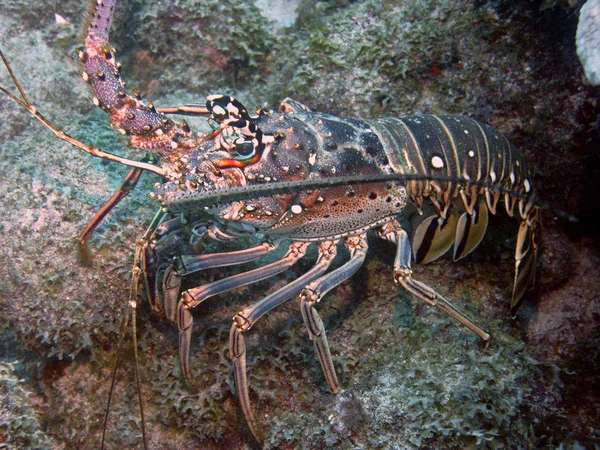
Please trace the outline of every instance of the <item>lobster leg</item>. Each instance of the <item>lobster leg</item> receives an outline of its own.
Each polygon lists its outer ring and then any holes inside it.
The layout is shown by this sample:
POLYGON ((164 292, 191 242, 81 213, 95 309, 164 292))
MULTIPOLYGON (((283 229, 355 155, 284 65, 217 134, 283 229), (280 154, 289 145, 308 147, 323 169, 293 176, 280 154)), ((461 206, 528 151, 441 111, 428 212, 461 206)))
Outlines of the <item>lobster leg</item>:
POLYGON ((156 243, 180 231, 185 223, 179 218, 175 218, 163 222, 158 226, 153 236, 146 243, 142 257, 142 267, 146 292, 150 304, 153 310, 159 314, 164 313, 164 306, 159 300, 161 296, 158 289, 157 281, 159 277, 159 273, 158 258, 156 254, 156 243))
POLYGON ((254 418, 250 403, 248 388, 246 368, 246 351, 243 333, 251 328, 258 319, 290 298, 298 294, 310 283, 323 275, 335 257, 337 241, 326 241, 319 243, 319 257, 312 269, 289 284, 236 314, 230 333, 230 351, 234 366, 236 387, 241 408, 250 429, 257 441, 263 442, 262 434, 254 418))
MULTIPOLYGON (((303 242, 293 242, 285 256, 280 260, 265 266, 229 277, 185 291, 182 295, 177 308, 176 320, 179 328, 179 355, 183 374, 186 379, 191 379, 189 356, 193 324, 193 318, 191 310, 210 297, 239 287, 257 282, 271 277, 288 269, 305 255, 310 244, 303 242)), ((249 261, 276 249, 277 245, 265 243, 247 250, 222 254, 204 255, 208 261, 217 261, 221 260, 222 264, 212 265, 208 267, 224 266, 249 261), (236 258, 238 262, 233 262, 236 258)))
POLYGON ((486 345, 490 338, 489 334, 475 324, 447 300, 427 285, 412 278, 411 261, 411 250, 409 238, 407 234, 400 226, 398 222, 394 220, 380 228, 379 236, 392 242, 397 245, 397 251, 394 264, 394 280, 399 283, 408 291, 431 306, 433 306, 448 314, 475 333, 483 340, 486 345))
POLYGON ((77 247, 78 253, 84 264, 90 266, 93 258, 93 256, 87 245, 89 240, 97 227, 117 204, 134 190, 142 173, 142 169, 134 168, 128 173, 119 189, 100 210, 83 231, 77 240, 77 247))
MULTIPOLYGON (((279 248, 280 242, 273 243, 265 242, 248 249, 224 253, 219 253, 189 256, 185 255, 177 259, 167 268, 163 277, 163 286, 165 313, 168 319, 173 322, 177 322, 177 312, 180 293, 181 282, 183 277, 195 272, 211 268, 222 267, 241 264, 255 260, 279 248)), ((194 291, 192 288, 188 293, 194 291)))
POLYGON ((368 248, 365 233, 361 235, 347 238, 344 242, 350 253, 350 259, 340 267, 306 286, 300 296, 300 305, 303 319, 310 338, 313 342, 325 377, 333 394, 339 392, 339 385, 332 359, 324 326, 315 306, 328 292, 355 274, 362 265, 368 248))
POLYGON ((177 318, 177 305, 179 298, 183 276, 173 263, 167 267, 163 276, 163 302, 165 315, 169 321, 176 322, 177 318))
MULTIPOLYGON (((160 266, 158 265, 159 261, 156 252, 157 243, 179 233, 188 222, 179 217, 177 217, 160 223, 153 235, 146 243, 142 257, 142 262, 141 267, 143 271, 145 287, 149 302, 153 310, 159 314, 165 313, 169 317, 174 316, 179 293, 180 279, 177 285, 176 273, 172 280, 166 273, 171 269, 171 264, 163 276, 163 302, 159 301, 161 294, 159 291, 157 281, 159 277, 160 266), (164 295, 171 294, 175 290, 175 299, 171 314, 165 310, 169 305, 164 299, 164 295)), ((206 232, 207 228, 203 220, 191 227, 196 244, 206 232)))

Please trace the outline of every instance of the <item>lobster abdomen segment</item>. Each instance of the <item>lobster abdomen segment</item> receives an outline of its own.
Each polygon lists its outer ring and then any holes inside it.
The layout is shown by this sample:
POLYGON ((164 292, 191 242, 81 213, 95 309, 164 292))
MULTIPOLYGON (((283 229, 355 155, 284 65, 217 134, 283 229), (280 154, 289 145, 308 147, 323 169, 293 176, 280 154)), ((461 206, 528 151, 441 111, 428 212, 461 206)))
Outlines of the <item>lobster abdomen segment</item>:
MULTIPOLYGON (((431 175, 433 180, 415 181, 409 182, 409 191, 414 202, 421 208, 425 197, 430 197, 434 204, 439 205, 440 214, 445 217, 451 199, 458 196, 461 188, 465 193, 465 186, 470 182, 495 186, 504 191, 524 195, 532 195, 532 185, 520 154, 500 132, 489 126, 464 116, 450 115, 413 115, 400 118, 388 118, 368 122, 379 137, 388 159, 394 171, 408 174, 431 175), (457 180, 456 182, 434 180, 437 175, 457 180)), ((466 193, 468 202, 466 206, 469 212, 474 205, 472 196, 483 189, 479 187, 474 190, 468 189, 466 193)), ((491 212, 495 213, 498 195, 490 195, 488 205, 491 212)), ((512 207, 509 212, 512 216, 512 207)))
POLYGON ((487 228, 487 210, 495 214, 499 199, 503 196, 506 211, 512 217, 517 204, 521 221, 515 252, 515 272, 511 308, 515 312, 526 289, 534 279, 537 256, 537 235, 540 227, 539 210, 533 203, 534 194, 531 180, 522 156, 510 142, 496 129, 467 117, 451 115, 413 115, 400 118, 390 118, 368 121, 379 138, 393 172, 425 176, 425 180, 414 180, 407 183, 408 194, 420 211, 425 199, 429 198, 437 211, 417 224, 413 233, 413 255, 417 261, 426 263, 440 257, 454 244, 454 260, 464 257, 478 246, 487 228))

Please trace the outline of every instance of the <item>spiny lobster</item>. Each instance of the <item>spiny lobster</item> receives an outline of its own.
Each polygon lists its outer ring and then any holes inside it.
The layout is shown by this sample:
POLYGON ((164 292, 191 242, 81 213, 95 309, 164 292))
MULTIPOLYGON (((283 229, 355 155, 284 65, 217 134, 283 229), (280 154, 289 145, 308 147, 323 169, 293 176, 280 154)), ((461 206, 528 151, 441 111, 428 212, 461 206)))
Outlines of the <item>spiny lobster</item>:
POLYGON ((426 284, 412 278, 411 259, 425 264, 438 258, 453 247, 454 261, 465 257, 477 247, 486 231, 489 211, 494 215, 502 198, 506 212, 521 219, 517 239, 511 309, 515 313, 528 286, 534 281, 540 220, 533 184, 520 154, 496 129, 466 117, 447 115, 419 115, 372 120, 347 119, 310 111, 306 106, 286 98, 277 112, 260 110, 253 116, 236 98, 220 95, 208 96, 206 106, 191 105, 158 109, 127 93, 108 36, 116 0, 94 1, 83 50, 78 54, 83 64, 82 78, 92 86, 94 104, 108 113, 112 125, 122 134, 129 136, 131 145, 152 154, 141 163, 112 155, 68 136, 45 119, 30 102, 2 53, 1 57, 22 97, 0 88, 58 136, 94 156, 134 167, 122 186, 81 235, 78 243, 85 260, 87 241, 107 213, 134 188, 143 170, 154 172, 165 179, 150 196, 162 205, 136 248, 130 298, 134 322, 138 283, 143 279, 152 308, 163 313, 179 327, 179 354, 183 375, 189 379, 193 320, 191 310, 212 296, 277 275, 304 257, 311 244, 316 243, 319 257, 312 268, 297 279, 235 315, 229 343, 239 401, 250 430, 259 442, 263 436, 252 412, 248 391, 244 334, 261 317, 293 296, 299 296, 302 316, 331 392, 338 392, 339 386, 324 327, 315 305, 330 291, 354 274, 363 264, 367 251, 367 232, 375 228, 379 237, 397 244, 393 279, 428 304, 449 314, 487 342, 490 336, 426 284), (223 241, 258 235, 260 243, 243 251, 179 256, 159 279, 157 244, 180 232, 185 225, 177 218, 184 214, 192 218, 193 233, 223 241), (274 251, 287 244, 287 254, 275 262, 180 293, 182 278, 200 270, 248 263, 274 251), (208 116, 215 131, 199 138, 187 125, 168 118, 168 114, 208 116), (396 218, 409 208, 414 208, 412 242, 396 218), (328 271, 340 244, 347 248, 350 259, 334 270, 328 271))

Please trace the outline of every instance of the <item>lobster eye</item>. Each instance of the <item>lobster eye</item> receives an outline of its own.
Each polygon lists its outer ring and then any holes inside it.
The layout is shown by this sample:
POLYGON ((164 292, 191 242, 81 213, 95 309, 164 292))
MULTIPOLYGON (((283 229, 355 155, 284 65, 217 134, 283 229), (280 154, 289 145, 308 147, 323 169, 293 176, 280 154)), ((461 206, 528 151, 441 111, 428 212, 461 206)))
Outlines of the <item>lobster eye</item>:
POLYGON ((235 145, 235 151, 237 156, 241 159, 245 159, 252 158, 255 153, 255 147, 251 141, 245 141, 243 142, 237 142, 233 145, 235 145))

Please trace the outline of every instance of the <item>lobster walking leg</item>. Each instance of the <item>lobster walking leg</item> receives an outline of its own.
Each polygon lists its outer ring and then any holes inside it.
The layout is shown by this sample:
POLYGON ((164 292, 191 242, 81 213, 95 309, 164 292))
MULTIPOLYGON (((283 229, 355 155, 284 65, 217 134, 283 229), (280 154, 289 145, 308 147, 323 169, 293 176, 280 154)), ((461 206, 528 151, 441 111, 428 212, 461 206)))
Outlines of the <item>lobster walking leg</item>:
MULTIPOLYGON (((145 286, 149 302, 153 310, 159 314, 165 313, 168 317, 168 311, 164 310, 168 305, 164 299, 169 291, 165 284, 172 284, 174 281, 167 281, 167 275, 163 273, 163 293, 162 298, 159 291, 157 282, 159 279, 159 259, 156 251, 157 243, 167 239, 168 237, 180 232, 186 224, 180 217, 163 221, 158 227, 145 246, 141 268, 143 269, 145 286)), ((177 297, 174 304, 176 308, 177 297)), ((177 296, 180 290, 177 289, 177 296)))
POLYGON ((128 173, 119 189, 100 210, 83 231, 77 240, 77 248, 79 256, 86 265, 91 265, 93 256, 87 245, 89 240, 97 227, 117 204, 134 190, 142 174, 142 170, 138 168, 134 168, 128 173))
POLYGON ((447 300, 427 285, 412 278, 411 261, 411 248, 409 238, 407 234, 401 227, 398 222, 394 220, 380 228, 379 232, 379 236, 392 242, 397 245, 397 251, 394 264, 394 280, 399 283, 408 291, 431 306, 433 306, 443 311, 455 319, 475 333, 487 344, 490 338, 489 334, 475 324, 447 300))
POLYGON ((337 241, 322 241, 318 245, 319 257, 312 269, 289 284, 236 314, 230 333, 230 339, 229 343, 231 356, 234 364, 234 370, 237 393, 241 408, 252 433, 259 442, 263 441, 262 433, 254 419, 249 397, 246 369, 246 351, 243 333, 251 328, 258 319, 290 298, 298 294, 310 283, 323 275, 335 257, 337 241))
POLYGON ((332 359, 324 326, 315 306, 330 290, 336 287, 349 278, 361 267, 365 259, 368 246, 365 233, 361 235, 347 238, 344 242, 350 253, 350 259, 340 267, 309 284, 302 292, 300 296, 300 306, 304 322, 310 338, 313 342, 325 377, 332 392, 337 393, 340 389, 332 359))
POLYGON ((184 255, 177 259, 169 266, 165 272, 163 280, 164 304, 167 318, 173 322, 177 322, 177 311, 180 293, 181 278, 198 271, 207 269, 241 264, 249 262, 259 258, 275 250, 279 247, 280 241, 275 243, 264 242, 248 249, 230 252, 188 256, 190 255, 184 255))
MULTIPOLYGON (((177 307, 177 320, 179 331, 179 355, 183 374, 186 379, 191 379, 189 356, 193 324, 193 318, 191 310, 212 296, 269 278, 288 269, 304 256, 310 244, 303 242, 293 242, 285 256, 280 260, 265 266, 216 281, 196 288, 190 289, 183 293, 177 307)), ((226 254, 203 255, 210 260, 217 261, 221 259, 226 265, 237 264, 234 260, 238 257, 240 262, 248 262, 250 256, 258 257, 276 249, 277 245, 265 244, 248 250, 226 254)), ((221 264, 210 266, 217 267, 221 264)))

